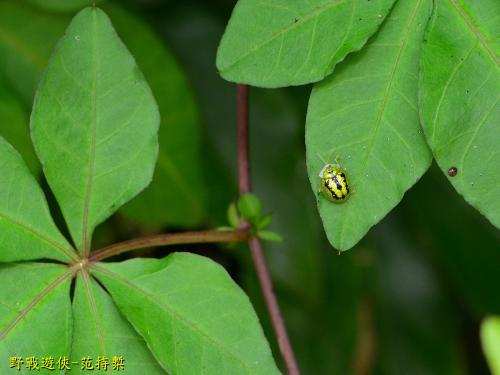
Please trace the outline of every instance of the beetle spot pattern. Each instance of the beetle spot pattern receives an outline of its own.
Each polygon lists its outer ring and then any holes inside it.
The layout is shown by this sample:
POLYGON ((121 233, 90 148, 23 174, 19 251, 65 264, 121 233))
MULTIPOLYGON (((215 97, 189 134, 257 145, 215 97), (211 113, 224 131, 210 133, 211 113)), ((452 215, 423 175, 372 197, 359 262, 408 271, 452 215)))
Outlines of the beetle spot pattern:
POLYGON ((340 203, 345 201, 349 196, 350 192, 348 183, 347 178, 343 170, 337 165, 330 164, 326 164, 323 168, 319 175, 320 179, 320 190, 323 195, 329 200, 336 203, 340 203))

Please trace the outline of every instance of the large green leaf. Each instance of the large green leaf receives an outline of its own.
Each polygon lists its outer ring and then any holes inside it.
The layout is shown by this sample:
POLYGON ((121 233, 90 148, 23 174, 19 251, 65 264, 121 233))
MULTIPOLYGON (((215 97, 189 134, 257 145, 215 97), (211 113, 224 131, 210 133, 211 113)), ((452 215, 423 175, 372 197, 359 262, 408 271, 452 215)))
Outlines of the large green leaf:
POLYGON ((119 34, 133 54, 150 85, 159 106, 161 121, 159 136, 160 146, 157 164, 152 183, 140 195, 125 206, 123 212, 128 216, 145 223, 181 226, 192 226, 198 224, 204 213, 204 193, 205 187, 201 164, 200 150, 201 132, 197 109, 191 90, 183 73, 173 57, 158 38, 144 22, 119 8, 110 4, 103 8, 109 15, 119 34))
POLYGON ((65 261, 75 259, 76 255, 68 243, 58 230, 52 219, 43 193, 36 181, 27 168, 19 154, 4 140, 0 137, 0 262, 47 258, 65 261))
POLYGON ((55 15, 38 11, 20 1, 0 0, 0 67, 6 74, 12 86, 20 93, 27 103, 31 105, 33 98, 41 73, 46 66, 48 57, 58 37, 63 33, 68 21, 66 17, 62 18, 55 15))
MULTIPOLYGON (((120 313, 109 295, 86 273, 82 273, 77 279, 73 304, 73 310, 74 328, 71 354, 73 358, 81 359, 87 355, 96 360, 100 357, 106 357, 111 364, 113 356, 123 356, 126 363, 126 371, 132 374, 144 373, 154 375, 166 374, 148 349, 144 341, 125 318, 120 313)), ((77 373, 81 368, 73 370, 77 373)))
POLYGON ((360 49, 369 37, 377 30, 395 0, 325 0, 309 1, 297 0, 293 1, 285 0, 238 0, 221 42, 217 57, 217 66, 222 76, 227 80, 267 87, 295 85, 318 81, 331 73, 337 63, 343 60, 348 53, 360 49))
MULTIPOLYGON (((273 212, 271 227, 284 236, 285 243, 265 243, 266 256, 285 321, 302 374, 349 374, 356 344, 353 335, 356 323, 355 303, 359 295, 354 285, 357 281, 350 257, 337 257, 334 252, 326 251, 329 246, 314 206, 314 197, 309 193, 303 141, 303 123, 309 90, 302 86, 291 92, 279 90, 252 89, 250 98, 251 138, 250 150, 260 150, 250 154, 255 193, 263 200, 266 211, 273 212), (294 101, 294 94, 300 94, 300 100, 294 101), (326 336, 323 332, 336 332, 326 336)), ((227 127, 227 118, 235 116, 234 100, 236 87, 219 77, 213 66, 217 45, 224 28, 223 19, 207 9, 193 9, 186 4, 177 3, 180 9, 161 15, 160 21, 169 44, 190 76, 200 101, 200 107, 208 137, 204 160, 210 208, 209 218, 220 225, 225 222, 228 199, 237 195, 234 183, 237 179, 234 152, 235 127, 227 127)), ((274 336, 260 287, 247 251, 224 252, 225 263, 237 262, 238 282, 249 296, 269 338, 274 336)), ((276 339, 269 341, 278 362, 280 357, 276 339)))
MULTIPOLYGON (((143 193, 126 205, 121 212, 127 216, 143 223, 178 226, 192 226, 198 224, 204 213, 204 180, 200 160, 200 125, 195 101, 182 71, 164 45, 146 24, 138 17, 111 3, 103 2, 104 9, 110 17, 119 35, 133 54, 141 70, 144 74, 158 103, 161 117, 159 155, 152 182, 143 193)), ((50 14, 25 5, 21 2, 0 2, 0 51, 4 52, 0 61, 0 69, 5 70, 13 86, 22 93, 24 98, 30 105, 34 91, 49 57, 49 52, 71 18, 66 14, 50 14), (25 19, 31 19, 29 28, 25 19)), ((52 4, 43 2, 40 6, 52 8, 52 4)), ((54 0, 54 4, 65 2, 54 0)))
POLYGON ((424 50, 423 71, 423 79, 421 85, 421 102, 425 135, 440 167, 445 173, 452 167, 457 168, 457 176, 448 178, 454 187, 472 205, 487 217, 495 226, 500 227, 500 177, 497 172, 500 161, 500 150, 498 144, 500 137, 500 25, 497 18, 500 13, 500 2, 496 0, 442 0, 436 2, 435 12, 430 23, 424 50))
POLYGON ((278 374, 269 348, 248 299, 237 285, 233 283, 223 268, 205 258, 187 253, 177 253, 160 260, 150 259, 137 259, 118 264, 102 263, 95 267, 95 274, 108 290, 122 312, 145 339, 158 360, 168 372, 176 375, 207 374, 221 375, 226 374, 278 374))
MULTIPOLYGON (((123 356, 127 371, 165 374, 163 366, 176 369, 171 374, 212 373, 245 373, 278 374, 277 370, 257 319, 247 298, 220 266, 204 258, 186 254, 175 255, 163 260, 142 260, 97 266, 77 258, 67 243, 68 257, 59 257, 70 265, 40 264, 0 265, 0 283, 5 286, 0 292, 0 354, 38 358, 70 355, 71 371, 81 372, 82 358, 88 358, 93 367, 99 357, 123 356), (98 270, 111 296, 89 275, 88 268, 98 270), (194 357, 205 356, 198 371, 191 372, 194 357), (152 332, 141 324, 169 323, 152 332), (76 277, 72 310, 70 303, 70 280, 76 277), (165 337, 174 337, 173 346, 164 347, 165 337), (111 297, 115 298, 115 303, 126 313, 121 315, 111 297), (146 320, 142 320, 145 308, 149 309, 146 320), (182 342, 177 342, 179 331, 183 336, 182 342)), ((151 95, 133 60, 117 37, 104 13, 96 8, 83 10, 76 16, 56 50, 38 94, 33 117, 33 134, 47 174, 72 232, 81 229, 71 215, 81 219, 85 217, 78 208, 84 204, 90 176, 97 200, 90 199, 88 222, 91 228, 104 219, 110 205, 116 210, 128 195, 134 179, 146 181, 152 175, 156 144, 157 110, 151 95), (111 180, 105 185, 88 172, 88 161, 97 161, 91 168, 111 180), (139 156, 146 147, 146 155, 136 162, 134 152, 139 156), (122 151, 132 148, 132 158, 122 151), (145 103, 142 107, 133 99, 141 99, 145 103), (92 148, 100 143, 106 149, 92 148), (121 190, 120 182, 128 184, 121 190), (135 118, 141 114, 142 123, 135 118), (122 148, 112 142, 121 142, 122 148)), ((9 236, 0 261, 46 257, 56 259, 50 252, 62 237, 52 223, 42 194, 17 153, 4 141, 0 139, 0 180, 1 212, 2 207, 17 220, 4 220, 19 229, 14 238, 9 226, 0 229, 9 236), (27 248, 28 256, 18 256, 6 245, 27 248)), ((87 233, 84 250, 88 249, 92 233, 91 229, 87 233)))
POLYGON ((36 95, 32 116, 32 137, 47 179, 58 201, 74 241, 81 252, 88 253, 94 228, 145 187, 151 180, 157 154, 157 136, 159 117, 154 99, 148 86, 131 55, 119 39, 106 15, 97 8, 87 8, 79 13, 73 20, 56 48, 36 95))
POLYGON ((419 66, 420 48, 425 26, 431 11, 431 0, 399 0, 379 32, 365 47, 362 51, 348 58, 332 76, 314 87, 309 104, 306 133, 306 141, 309 177, 313 189, 318 196, 319 211, 328 237, 333 246, 341 251, 353 247, 365 233, 388 213, 401 199, 406 190, 414 184, 430 165, 431 157, 420 128, 417 106, 417 78, 419 66), (323 167, 323 161, 332 162, 338 156, 350 181, 351 197, 342 204, 332 203, 319 194, 319 173, 323 167))
MULTIPOLYGON (((26 362, 22 363, 21 371, 7 367, 10 357, 19 356, 25 361, 26 357, 35 356, 41 363, 41 358, 48 357, 53 357, 56 362, 59 357, 69 355, 72 332, 71 304, 69 295, 70 279, 70 271, 65 267, 59 265, 49 264, 23 263, 25 264, 0 264, 0 278, 2 285, 0 289, 0 356, 4 359, 1 366, 3 374, 13 372, 23 374, 34 373, 25 367, 26 362)), ((54 371, 50 373, 61 374, 65 371, 54 371)))
POLYGON ((483 348, 491 369, 493 375, 500 375, 500 317, 493 316, 484 320, 481 327, 481 337, 483 348))

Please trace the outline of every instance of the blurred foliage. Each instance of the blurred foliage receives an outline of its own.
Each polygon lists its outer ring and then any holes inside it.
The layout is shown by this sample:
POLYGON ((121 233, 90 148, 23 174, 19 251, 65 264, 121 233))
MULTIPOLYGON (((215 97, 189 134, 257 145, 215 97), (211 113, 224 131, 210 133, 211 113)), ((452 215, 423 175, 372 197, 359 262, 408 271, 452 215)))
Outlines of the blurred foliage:
POLYGON ((493 374, 496 375, 500 374, 500 318, 497 316, 492 316, 485 319, 482 324, 481 329, 481 337, 484 350, 487 357, 493 374))
POLYGON ((35 154, 33 146, 30 138, 28 124, 28 114, 22 101, 15 93, 3 75, 0 72, 0 119, 1 123, 0 130, 0 135, 18 150, 23 156, 25 161, 33 174, 38 175, 40 170, 40 164, 35 154))
MULTIPOLYGON (((353 374, 357 375, 426 374, 467 374, 480 375, 489 373, 479 342, 479 323, 486 314, 500 314, 500 233, 456 193, 435 166, 408 192, 400 205, 369 232, 368 236, 348 253, 338 257, 325 238, 306 173, 304 142, 304 127, 309 87, 273 90, 251 89, 251 156, 253 188, 262 201, 264 213, 271 212, 274 218, 269 228, 285 237, 284 243, 265 243, 266 255, 293 344, 303 374, 353 374)), ((203 209, 193 214, 186 203, 165 203, 179 195, 168 186, 146 202, 143 213, 131 220, 119 215, 98 229, 99 245, 141 234, 187 228, 214 227, 227 224, 227 206, 236 199, 235 87, 218 76, 215 66, 216 49, 233 5, 226 0, 177 2, 156 0, 101 1, 113 20, 132 51, 159 101, 163 120, 171 124, 168 154, 175 157, 182 142, 191 142, 191 151, 178 158, 179 170, 193 177, 204 197, 198 197, 203 209), (173 221, 153 222, 147 212, 162 219, 171 215, 173 221), (163 205, 174 208, 163 216, 159 210, 163 205), (193 139, 182 138, 189 133, 193 139)), ((72 13, 45 12, 16 0, 0 1, 0 74, 0 131, 36 170, 36 163, 27 135, 32 96, 53 44, 65 28, 72 13)), ((262 321, 278 362, 280 358, 248 252, 241 245, 229 250, 203 246, 199 249, 221 262, 249 295, 262 321)))
POLYGON ((101 0, 63 0, 65 1, 57 0, 28 0, 28 2, 48 11, 62 12, 66 12, 77 11, 85 6, 89 6, 94 4, 97 5, 101 0))

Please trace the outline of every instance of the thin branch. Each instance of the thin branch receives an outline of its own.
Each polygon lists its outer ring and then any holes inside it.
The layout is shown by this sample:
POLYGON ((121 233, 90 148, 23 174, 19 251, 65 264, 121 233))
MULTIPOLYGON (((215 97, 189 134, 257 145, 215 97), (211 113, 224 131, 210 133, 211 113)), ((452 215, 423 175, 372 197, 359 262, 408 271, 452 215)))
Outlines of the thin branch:
POLYGON ((237 132, 238 162, 239 190, 240 194, 248 193, 251 189, 250 175, 249 170, 249 128, 248 124, 249 118, 248 112, 249 108, 248 87, 245 85, 237 85, 237 132))
POLYGON ((153 247, 169 245, 188 244, 220 242, 236 242, 249 240, 248 229, 243 228, 230 231, 198 231, 156 235, 147 237, 134 239, 114 244, 98 250, 90 254, 89 261, 94 262, 99 261, 108 257, 134 250, 153 247))
MULTIPOLYGON (((276 297, 274 293, 272 283, 263 253, 261 243, 258 238, 254 237, 248 239, 249 246, 256 271, 275 333, 281 353, 289 375, 299 375, 300 373, 282 316, 276 297)), ((249 167, 249 157, 248 146, 249 142, 248 109, 248 87, 245 85, 238 85, 237 92, 238 159, 239 175, 239 190, 241 195, 250 191, 251 185, 249 167)))

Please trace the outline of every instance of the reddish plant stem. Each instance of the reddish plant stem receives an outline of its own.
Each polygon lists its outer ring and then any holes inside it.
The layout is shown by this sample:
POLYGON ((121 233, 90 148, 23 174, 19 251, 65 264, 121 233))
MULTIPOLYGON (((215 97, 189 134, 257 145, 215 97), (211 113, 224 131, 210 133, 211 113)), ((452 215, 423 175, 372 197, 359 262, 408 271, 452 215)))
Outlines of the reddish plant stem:
POLYGON ((159 246, 183 244, 205 243, 214 242, 235 242, 247 240, 249 238, 248 229, 243 228, 230 231, 201 231, 164 234, 134 239, 114 244, 98 250, 90 254, 89 261, 94 262, 99 261, 108 257, 123 253, 128 251, 159 246))
POLYGON ((237 85, 237 136, 238 160, 239 190, 240 194, 245 194, 251 190, 251 186, 249 168, 249 128, 248 124, 249 120, 249 108, 248 87, 245 85, 237 85))
MULTIPOLYGON (((273 286, 263 253, 260 240, 256 237, 252 237, 248 241, 253 261, 273 327, 283 359, 285 363, 289 375, 299 375, 300 373, 282 316, 276 297, 273 290, 273 286)), ((251 191, 251 184, 249 168, 249 120, 248 111, 249 107, 248 92, 248 86, 244 85, 238 85, 237 90, 237 123, 239 186, 240 195, 251 191)))

